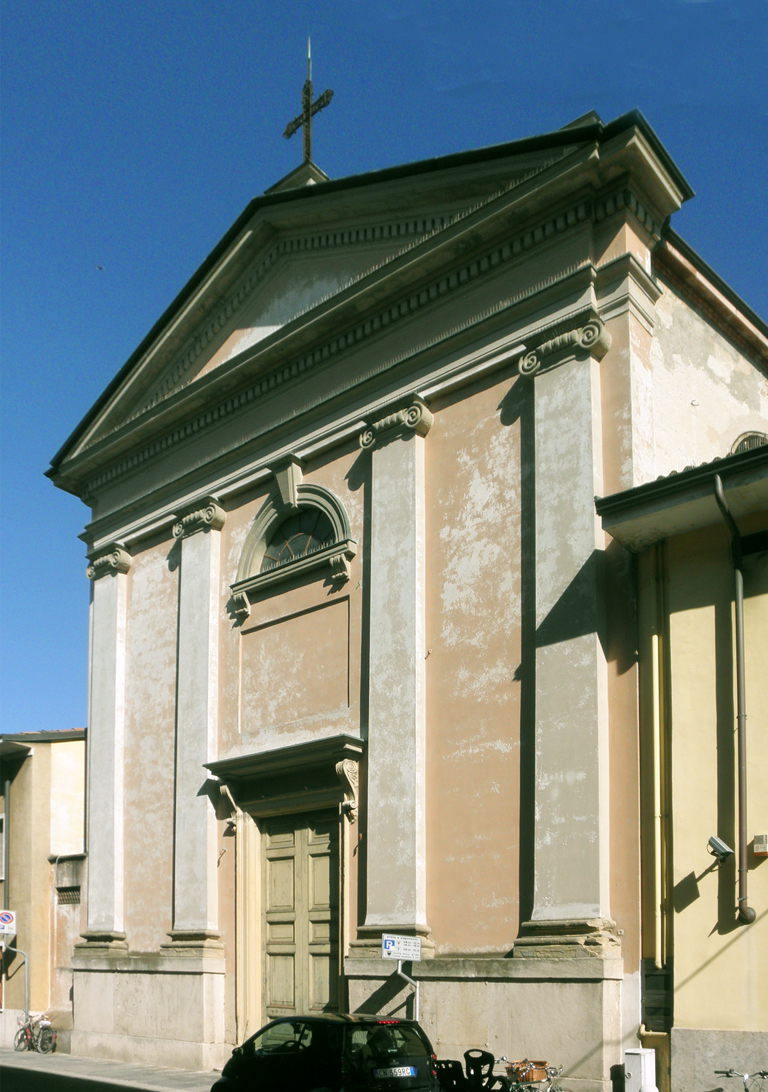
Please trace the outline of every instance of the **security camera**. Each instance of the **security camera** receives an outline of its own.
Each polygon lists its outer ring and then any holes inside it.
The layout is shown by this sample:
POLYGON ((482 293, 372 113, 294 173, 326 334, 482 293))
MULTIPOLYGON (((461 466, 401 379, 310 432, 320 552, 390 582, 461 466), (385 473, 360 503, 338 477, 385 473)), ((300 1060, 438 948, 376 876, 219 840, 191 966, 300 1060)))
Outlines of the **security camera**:
POLYGON ((719 864, 723 863, 733 854, 733 850, 728 847, 722 840, 715 836, 711 836, 708 841, 708 850, 710 854, 716 857, 719 864))

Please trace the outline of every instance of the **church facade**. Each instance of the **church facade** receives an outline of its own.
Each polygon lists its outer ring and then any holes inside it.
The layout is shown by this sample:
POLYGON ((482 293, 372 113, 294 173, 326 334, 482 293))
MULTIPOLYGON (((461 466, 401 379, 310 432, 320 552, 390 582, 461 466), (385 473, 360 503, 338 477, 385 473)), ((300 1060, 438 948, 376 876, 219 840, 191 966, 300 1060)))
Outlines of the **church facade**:
POLYGON ((645 917, 642 872, 641 697, 633 549, 604 529, 594 501, 729 453, 744 433, 765 433, 767 329, 673 234, 667 221, 693 193, 643 117, 633 112, 605 126, 594 114, 540 137, 334 181, 309 168, 251 202, 54 458, 49 476, 88 505, 90 608, 87 927, 75 955, 73 1051, 197 1068, 219 1066, 234 1045, 275 1015, 328 1010, 412 1013, 411 991, 379 956, 383 932, 420 938, 420 1018, 442 1058, 476 1045, 512 1056, 548 1057, 585 1089, 609 1089, 611 1070, 643 1030, 645 917))

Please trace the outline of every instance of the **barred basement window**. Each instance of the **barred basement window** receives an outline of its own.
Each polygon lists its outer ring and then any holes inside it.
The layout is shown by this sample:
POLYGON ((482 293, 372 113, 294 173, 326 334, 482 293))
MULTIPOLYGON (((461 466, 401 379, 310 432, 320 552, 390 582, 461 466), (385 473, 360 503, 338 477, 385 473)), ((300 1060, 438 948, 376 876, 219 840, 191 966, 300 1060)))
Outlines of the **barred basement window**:
POLYGON ((738 438, 732 448, 732 454, 738 454, 761 447, 768 444, 768 435, 758 432, 747 432, 738 438))
POLYGON ((81 890, 80 886, 73 886, 71 887, 63 887, 57 889, 58 901, 58 905, 79 905, 81 901, 81 890))

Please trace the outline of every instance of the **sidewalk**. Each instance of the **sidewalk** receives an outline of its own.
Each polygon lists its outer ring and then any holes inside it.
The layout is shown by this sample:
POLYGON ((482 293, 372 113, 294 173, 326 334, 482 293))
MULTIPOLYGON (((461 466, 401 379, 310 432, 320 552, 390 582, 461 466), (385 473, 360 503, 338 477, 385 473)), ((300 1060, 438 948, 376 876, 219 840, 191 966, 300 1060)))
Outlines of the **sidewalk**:
POLYGON ((204 1073, 59 1054, 43 1055, 0 1048, 0 1086, 4 1092, 35 1092, 50 1089, 50 1092, 90 1092, 103 1088, 107 1092, 117 1089, 125 1089, 134 1092, 208 1092, 219 1074, 215 1072, 204 1073))

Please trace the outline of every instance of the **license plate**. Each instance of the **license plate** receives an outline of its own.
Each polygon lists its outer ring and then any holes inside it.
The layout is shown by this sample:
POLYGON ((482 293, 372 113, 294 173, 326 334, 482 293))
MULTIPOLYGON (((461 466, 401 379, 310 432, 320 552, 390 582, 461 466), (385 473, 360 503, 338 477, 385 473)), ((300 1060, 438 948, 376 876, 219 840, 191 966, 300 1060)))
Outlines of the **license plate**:
POLYGON ((413 1077, 417 1075, 416 1067, 411 1066, 401 1066, 397 1067, 392 1067, 374 1070, 374 1077, 378 1079, 405 1077, 413 1077))

